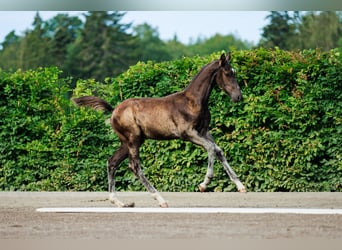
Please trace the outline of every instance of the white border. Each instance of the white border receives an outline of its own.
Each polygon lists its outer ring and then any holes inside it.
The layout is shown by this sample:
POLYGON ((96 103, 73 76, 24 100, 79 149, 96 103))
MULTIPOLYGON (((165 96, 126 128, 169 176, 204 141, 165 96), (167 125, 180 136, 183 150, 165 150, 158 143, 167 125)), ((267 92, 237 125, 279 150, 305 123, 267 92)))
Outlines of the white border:
POLYGON ((52 213, 188 213, 192 214, 196 213, 211 214, 219 213, 242 214, 298 214, 321 215, 342 215, 342 209, 333 209, 311 208, 219 208, 221 207, 213 208, 207 208, 203 207, 199 208, 197 207, 189 208, 126 208, 104 207, 58 207, 54 208, 40 208, 36 209, 37 212, 52 213))

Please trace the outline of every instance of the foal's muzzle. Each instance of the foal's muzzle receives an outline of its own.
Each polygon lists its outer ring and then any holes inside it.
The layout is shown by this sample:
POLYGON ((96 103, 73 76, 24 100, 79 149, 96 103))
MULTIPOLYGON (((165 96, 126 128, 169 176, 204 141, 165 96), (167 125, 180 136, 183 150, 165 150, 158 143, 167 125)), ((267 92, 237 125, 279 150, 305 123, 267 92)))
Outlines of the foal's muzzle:
POLYGON ((243 97, 242 98, 242 94, 240 91, 236 93, 232 93, 231 96, 231 98, 233 102, 237 102, 242 101, 243 97))

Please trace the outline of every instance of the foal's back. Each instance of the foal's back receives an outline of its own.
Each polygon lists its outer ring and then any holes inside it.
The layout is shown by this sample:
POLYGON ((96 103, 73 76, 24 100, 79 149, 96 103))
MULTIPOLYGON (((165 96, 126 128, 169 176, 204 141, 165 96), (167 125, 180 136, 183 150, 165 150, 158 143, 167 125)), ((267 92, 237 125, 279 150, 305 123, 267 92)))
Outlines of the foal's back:
POLYGON ((112 127, 118 134, 123 136, 128 140, 132 137, 137 136, 150 139, 173 139, 182 137, 182 133, 192 125, 188 122, 192 120, 194 115, 189 114, 189 108, 191 105, 183 92, 179 92, 171 95, 159 98, 132 98, 124 101, 116 107, 112 114, 111 121, 112 127))

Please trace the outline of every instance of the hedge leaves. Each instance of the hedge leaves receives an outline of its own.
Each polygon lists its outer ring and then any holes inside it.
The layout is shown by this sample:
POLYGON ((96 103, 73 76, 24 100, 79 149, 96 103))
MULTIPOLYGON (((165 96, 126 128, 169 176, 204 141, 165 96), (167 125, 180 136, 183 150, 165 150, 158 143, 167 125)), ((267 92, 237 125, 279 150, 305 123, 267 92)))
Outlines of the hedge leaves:
MULTIPOLYGON (((273 50, 232 51, 232 63, 237 72, 237 77, 243 92, 244 100, 234 104, 218 87, 213 90, 209 103, 212 116, 211 131, 217 143, 224 151, 229 162, 249 191, 342 191, 342 123, 342 65, 340 53, 335 50, 325 53, 315 50, 290 52, 277 49, 273 50)), ((70 80, 60 77, 61 73, 57 68, 39 68, 33 71, 9 73, 0 70, 0 127, 0 190, 74 190, 101 191, 106 190, 106 161, 119 145, 118 139, 105 122, 109 117, 100 112, 74 106, 68 99, 72 90, 74 96, 95 94, 115 105, 130 97, 163 96, 183 89, 204 65, 219 57, 220 53, 205 57, 194 57, 163 63, 138 63, 116 78, 106 78, 103 84, 92 80, 79 80, 75 89, 71 90, 70 80)), ((207 163, 207 153, 201 148, 178 140, 170 141, 147 141, 140 150, 145 174, 159 191, 197 191, 197 185, 204 179, 207 163)), ((128 169, 126 160, 117 173, 117 190, 145 190, 128 169)), ((235 186, 228 178, 222 167, 216 162, 214 179, 209 187, 210 191, 235 191, 235 186)))

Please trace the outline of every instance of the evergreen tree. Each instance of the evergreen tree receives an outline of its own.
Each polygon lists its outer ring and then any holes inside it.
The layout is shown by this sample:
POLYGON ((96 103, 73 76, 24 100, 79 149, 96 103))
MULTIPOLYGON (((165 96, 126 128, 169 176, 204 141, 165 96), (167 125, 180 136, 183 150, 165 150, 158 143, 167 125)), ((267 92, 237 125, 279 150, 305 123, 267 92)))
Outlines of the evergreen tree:
POLYGON ((166 44, 167 49, 169 54, 170 55, 172 60, 179 59, 185 56, 189 56, 190 54, 188 50, 188 47, 179 41, 177 35, 175 34, 172 40, 167 41, 166 44))
POLYGON ((311 12, 302 17, 302 22, 299 28, 300 34, 298 37, 298 41, 299 49, 319 48, 325 51, 335 48, 339 47, 339 40, 342 36, 342 23, 339 16, 337 12, 329 11, 324 11, 319 13, 311 12))
POLYGON ((138 46, 136 37, 126 33, 131 24, 121 24, 120 22, 124 14, 119 12, 89 12, 86 16, 86 22, 80 38, 72 49, 79 52, 76 56, 74 67, 77 71, 78 77, 87 78, 94 78, 98 80, 102 80, 107 77, 115 76, 127 69, 129 66, 137 61, 137 57, 136 50, 138 46))
POLYGON ((229 50, 229 48, 233 47, 236 49, 248 49, 252 47, 252 44, 246 41, 243 41, 237 38, 233 35, 232 34, 226 35, 216 34, 208 39, 202 39, 198 38, 196 43, 189 45, 188 48, 190 55, 208 55, 212 53, 214 51, 229 50))
POLYGON ((265 18, 270 20, 270 23, 263 28, 262 38, 259 44, 262 47, 271 48, 276 46, 282 49, 288 50, 291 49, 294 40, 297 35, 298 25, 300 21, 300 17, 299 12, 296 11, 291 14, 290 12, 286 11, 281 12, 277 11, 271 11, 271 14, 265 18))
POLYGON ((342 24, 341 15, 337 12, 332 11, 310 12, 303 14, 296 12, 290 13, 286 11, 280 12, 272 11, 270 15, 266 18, 270 19, 270 24, 264 27, 261 41, 260 41, 259 46, 270 48, 277 46, 281 49, 291 50, 314 49, 319 48, 325 51, 339 47, 339 42, 342 35, 342 24))
POLYGON ((139 40, 139 45, 141 54, 140 56, 140 60, 143 61, 151 60, 160 62, 161 61, 170 60, 171 56, 168 51, 165 43, 159 38, 159 34, 157 29, 152 27, 149 24, 145 23, 134 27, 134 31, 139 40))
POLYGON ((1 44, 2 46, 2 50, 6 49, 7 47, 12 45, 13 44, 18 42, 20 38, 20 37, 16 35, 14 30, 12 31, 6 35, 4 40, 1 44))
POLYGON ((53 59, 53 64, 63 70, 64 75, 68 75, 72 74, 72 70, 69 66, 72 59, 70 52, 70 48, 76 40, 81 31, 83 23, 78 17, 70 17, 66 14, 59 14, 47 22, 48 32, 52 39, 50 45, 50 55, 53 59))
POLYGON ((0 68, 7 70, 15 70, 17 67, 18 57, 18 53, 20 45, 20 37, 15 34, 15 31, 12 31, 8 34, 7 34, 4 40, 1 44, 2 47, 0 51, 0 68))
POLYGON ((21 41, 19 52, 18 68, 20 68, 24 70, 36 68, 40 66, 47 66, 51 65, 52 61, 52 57, 50 56, 49 49, 49 44, 51 40, 47 35, 46 31, 46 27, 38 12, 37 11, 33 24, 33 30, 26 32, 25 37, 21 41))

